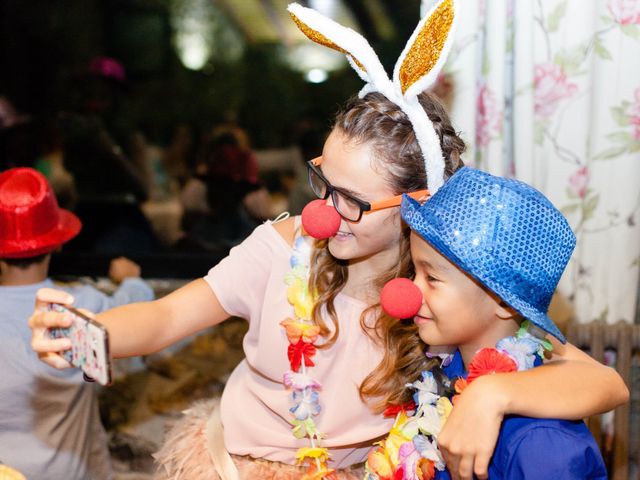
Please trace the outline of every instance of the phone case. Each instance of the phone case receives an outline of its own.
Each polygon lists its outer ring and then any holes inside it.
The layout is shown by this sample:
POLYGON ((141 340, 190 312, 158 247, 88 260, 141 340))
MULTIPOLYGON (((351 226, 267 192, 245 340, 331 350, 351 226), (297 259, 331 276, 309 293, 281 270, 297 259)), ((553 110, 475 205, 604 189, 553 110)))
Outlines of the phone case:
POLYGON ((69 337, 72 343, 72 348, 61 353, 66 360, 76 367, 81 368, 86 375, 101 384, 106 385, 111 382, 111 361, 109 352, 108 333, 104 326, 73 308, 57 304, 50 304, 49 309, 60 313, 69 312, 73 318, 73 324, 67 328, 55 328, 49 329, 49 337, 54 338, 69 337))

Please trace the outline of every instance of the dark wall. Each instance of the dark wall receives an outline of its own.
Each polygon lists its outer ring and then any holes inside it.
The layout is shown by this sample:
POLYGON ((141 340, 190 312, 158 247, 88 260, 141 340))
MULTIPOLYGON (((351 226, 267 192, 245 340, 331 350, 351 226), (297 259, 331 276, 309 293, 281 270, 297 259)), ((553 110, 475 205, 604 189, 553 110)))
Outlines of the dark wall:
POLYGON ((244 57, 233 63, 213 63, 200 73, 183 68, 171 46, 168 8, 165 2, 135 2, 86 0, 0 0, 0 94, 8 95, 22 110, 31 113, 47 113, 77 108, 81 101, 83 76, 91 59, 97 56, 112 56, 121 60, 127 70, 127 84, 122 93, 123 102, 117 114, 128 117, 126 123, 141 128, 160 143, 168 139, 174 125, 185 122, 207 129, 233 111, 239 123, 247 127, 256 147, 261 148, 279 146, 288 143, 296 121, 302 115, 311 115, 328 122, 338 105, 359 88, 360 82, 352 72, 337 73, 338 80, 319 85, 307 84, 299 73, 291 70, 282 60, 281 46, 276 44, 247 45, 244 57))
MULTIPOLYGON (((361 82, 350 69, 336 73, 327 83, 316 85, 307 83, 282 61, 281 44, 248 44, 243 58, 233 63, 214 62, 201 72, 193 72, 182 67, 171 45, 168 0, 0 0, 0 94, 8 95, 24 110, 37 113, 73 109, 80 103, 82 75, 92 57, 104 55, 119 58, 127 69, 127 88, 123 95, 124 104, 117 114, 128 117, 125 123, 141 128, 158 143, 168 139, 174 125, 185 122, 205 128, 222 120, 229 111, 235 112, 239 123, 247 127, 256 147, 261 148, 280 146, 288 143, 296 121, 302 116, 312 116, 328 125, 333 114, 342 102, 361 87, 361 82)), ((397 31, 397 38, 385 41, 375 37, 360 1, 353 4, 368 37, 390 71, 417 19, 418 1, 403 2, 402 9, 395 4, 387 6, 397 31)))
POLYGON ((102 3, 98 0, 71 1, 55 0, 36 0, 25 2, 17 0, 0 0, 0 92, 10 95, 15 102, 26 111, 32 112, 54 108, 58 100, 68 94, 65 79, 72 75, 93 54, 102 50, 104 43, 102 23, 103 16, 102 3))

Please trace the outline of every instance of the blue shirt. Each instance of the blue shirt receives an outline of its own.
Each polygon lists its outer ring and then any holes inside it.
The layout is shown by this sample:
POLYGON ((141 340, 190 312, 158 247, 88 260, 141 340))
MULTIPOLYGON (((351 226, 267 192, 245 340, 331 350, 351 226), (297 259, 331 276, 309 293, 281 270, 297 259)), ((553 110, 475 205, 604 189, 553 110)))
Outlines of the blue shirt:
POLYGON ((20 471, 30 480, 60 479, 71 480, 107 480, 112 478, 106 434, 99 420, 96 385, 83 381, 81 370, 76 369, 57 370, 40 361, 30 346, 31 334, 27 321, 33 310, 36 291, 42 287, 64 289, 75 297, 75 306, 98 312, 120 305, 136 301, 152 300, 152 289, 141 279, 131 278, 125 280, 111 297, 89 286, 61 288, 49 280, 36 284, 21 286, 0 286, 0 461, 20 471))
MULTIPOLYGON (((607 479, 607 472, 599 449, 584 422, 553 419, 540 419, 513 415, 505 417, 501 427, 496 447, 489 466, 488 474, 490 480, 513 479, 540 480, 564 480, 607 479)), ((449 378, 467 377, 461 354, 457 351, 451 364, 444 369, 449 378)), ((436 472, 435 480, 450 480, 449 472, 436 472)))

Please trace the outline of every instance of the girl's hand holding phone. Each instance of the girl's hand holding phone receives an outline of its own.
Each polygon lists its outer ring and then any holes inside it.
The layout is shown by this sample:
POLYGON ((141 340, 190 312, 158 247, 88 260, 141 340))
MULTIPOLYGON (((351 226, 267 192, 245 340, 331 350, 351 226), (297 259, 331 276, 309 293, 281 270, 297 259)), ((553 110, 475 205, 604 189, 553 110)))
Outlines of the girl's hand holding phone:
POLYGON ((72 323, 72 315, 49 310, 49 305, 53 303, 70 306, 75 299, 67 292, 46 288, 37 291, 34 311, 29 320, 29 326, 32 330, 32 337, 31 344, 32 348, 38 355, 41 360, 52 367, 60 369, 73 367, 70 363, 62 357, 59 353, 71 348, 71 340, 67 338, 52 339, 48 333, 48 328, 69 328, 72 323))
POLYGON ((57 327, 48 329, 49 338, 67 338, 71 340, 71 348, 59 354, 72 365, 81 369, 85 374, 85 380, 98 382, 103 385, 108 385, 111 381, 111 364, 109 352, 108 332, 105 327, 93 319, 90 312, 77 310, 68 306, 53 303, 49 305, 49 310, 72 316, 72 323, 70 327, 64 328, 57 327))
POLYGON ((32 316, 29 323, 33 330, 32 339, 33 348, 46 363, 57 368, 73 366, 82 369, 88 379, 96 381, 103 385, 109 384, 111 380, 111 364, 109 352, 108 332, 105 327, 93 319, 91 313, 77 310, 69 305, 74 300, 68 295, 63 298, 57 290, 43 290, 38 291, 36 303, 36 312, 32 316), (48 340, 65 340, 56 345, 45 342, 48 340), (52 352, 50 348, 58 348, 52 352))

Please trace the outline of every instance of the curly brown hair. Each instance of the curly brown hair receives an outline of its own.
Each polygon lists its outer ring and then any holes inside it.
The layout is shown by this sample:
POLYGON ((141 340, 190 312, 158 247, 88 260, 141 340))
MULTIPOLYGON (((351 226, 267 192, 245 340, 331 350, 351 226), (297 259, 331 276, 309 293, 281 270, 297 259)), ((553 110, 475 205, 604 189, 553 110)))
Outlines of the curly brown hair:
MULTIPOLYGON (((374 168, 387 172, 386 179, 390 188, 397 194, 428 188, 423 156, 412 126, 406 114, 395 104, 379 93, 370 93, 362 98, 352 98, 337 116, 333 128, 340 131, 348 140, 357 144, 366 144, 372 148, 374 168)), ((403 403, 409 399, 404 384, 417 378, 421 371, 428 367, 424 353, 425 345, 420 341, 415 324, 400 322, 381 311, 379 302, 366 308, 360 316, 361 329, 384 349, 384 355, 380 363, 365 379, 360 387, 360 395, 374 411, 381 412, 387 405, 403 403), (371 323, 371 316, 376 320, 371 323)), ((326 240, 316 242, 312 255, 310 289, 318 293, 318 300, 313 308, 312 319, 319 328, 326 342, 319 348, 327 348, 334 344, 339 334, 339 325, 333 301, 348 281, 348 263, 332 256, 328 249, 326 240), (333 334, 323 318, 326 311, 333 325, 333 334)), ((463 165, 460 157, 466 146, 452 126, 447 113, 435 96, 425 92, 419 96, 419 100, 437 132, 445 160, 445 179, 449 177, 463 165)), ((398 249, 398 261, 391 269, 379 273, 374 282, 378 292, 388 281, 398 277, 414 277, 409 248, 409 228, 403 224, 404 231, 398 249)))

